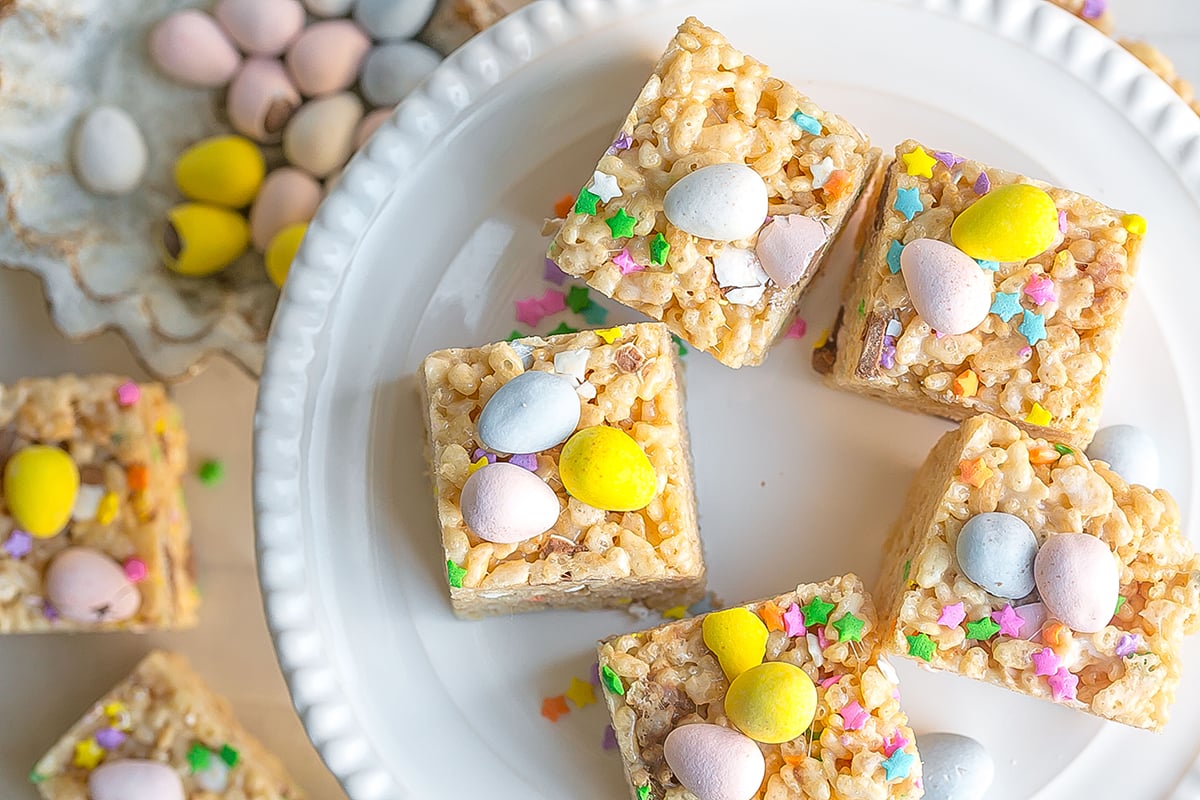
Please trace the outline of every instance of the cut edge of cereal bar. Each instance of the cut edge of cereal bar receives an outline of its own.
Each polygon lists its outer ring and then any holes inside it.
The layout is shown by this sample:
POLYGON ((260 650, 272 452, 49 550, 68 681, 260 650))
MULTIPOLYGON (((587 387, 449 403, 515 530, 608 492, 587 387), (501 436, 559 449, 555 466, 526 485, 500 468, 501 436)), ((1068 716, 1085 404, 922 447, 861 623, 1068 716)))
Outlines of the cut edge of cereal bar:
MULTIPOLYGON (((873 600, 858 577, 851 573, 819 583, 799 585, 795 591, 740 606, 761 617, 770 630, 765 661, 788 661, 804 669, 817 687, 817 714, 808 733, 820 729, 814 739, 806 735, 780 745, 758 743, 766 759, 766 778, 755 799, 795 800, 830 795, 899 800, 921 796, 921 769, 914 736, 899 702, 898 679, 892 666, 880 652, 879 621, 873 600), (816 597, 829 604, 824 625, 817 621, 798 637, 788 637, 780 617, 796 603, 802 616, 816 597), (851 613, 863 621, 861 641, 839 642, 835 623, 851 613), (847 731, 841 711, 857 702, 866 713, 858 727, 847 731), (904 758, 907 774, 888 780, 884 762, 903 750, 893 761, 898 773, 904 758)), ((611 636, 598 644, 601 681, 632 798, 639 800, 685 797, 665 761, 662 746, 667 734, 681 725, 706 722, 734 728, 724 714, 723 699, 729 683, 719 663, 702 639, 704 614, 639 632, 611 636)))

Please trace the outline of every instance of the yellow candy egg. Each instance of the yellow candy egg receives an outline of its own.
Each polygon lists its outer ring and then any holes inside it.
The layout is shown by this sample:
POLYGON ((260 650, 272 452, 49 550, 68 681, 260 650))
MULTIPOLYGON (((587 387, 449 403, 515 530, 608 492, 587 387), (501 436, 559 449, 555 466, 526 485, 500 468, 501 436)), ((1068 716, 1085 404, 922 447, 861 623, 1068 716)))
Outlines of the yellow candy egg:
POLYGON ((175 181, 182 194, 192 200, 233 208, 243 208, 253 201, 265 177, 265 160, 258 146, 245 137, 234 135, 211 137, 198 143, 183 152, 175 164, 175 181))
POLYGON ((769 633, 763 621, 755 614, 744 608, 737 607, 707 614, 702 622, 702 634, 705 645, 715 654, 728 679, 733 680, 746 671, 763 663, 769 633))
POLYGON ((560 457, 559 470, 561 480, 568 493, 582 502, 597 508, 610 511, 633 511, 645 507, 657 492, 657 478, 653 467, 643 449, 629 434, 618 428, 594 425, 574 433, 563 447, 560 457))
POLYGON ((168 213, 168 223, 163 234, 162 253, 166 266, 181 275, 199 277, 210 275, 225 268, 245 252, 249 244, 250 235, 248 223, 240 214, 218 206, 201 203, 185 203, 172 208, 168 213))
POLYGON ((792 740, 802 735, 813 722, 817 699, 814 683, 801 668, 786 662, 768 662, 749 669, 733 680, 726 694, 724 707, 729 720, 748 737, 762 743, 777 744, 792 740))
POLYGON ((3 477, 4 499, 10 514, 19 528, 38 538, 52 538, 63 529, 69 521, 77 496, 80 480, 78 469, 70 455, 55 446, 30 445, 15 453, 6 464, 3 477))
POLYGON ((301 244, 309 223, 298 223, 286 227, 273 237, 265 252, 264 260, 267 273, 274 285, 281 288, 289 273, 290 267, 301 244))
POLYGON ((1026 184, 1013 184, 993 189, 957 216, 951 227, 951 238, 955 246, 974 259, 1004 262, 1024 261, 1043 252, 1053 244, 1058 234, 1058 214, 1053 199, 1042 189, 1026 184))

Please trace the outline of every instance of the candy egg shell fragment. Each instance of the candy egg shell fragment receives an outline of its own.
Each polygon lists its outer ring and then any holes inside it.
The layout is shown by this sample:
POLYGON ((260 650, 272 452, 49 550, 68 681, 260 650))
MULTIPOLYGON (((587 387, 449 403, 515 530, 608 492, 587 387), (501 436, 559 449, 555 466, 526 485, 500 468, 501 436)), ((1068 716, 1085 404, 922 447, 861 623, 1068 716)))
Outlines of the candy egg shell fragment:
POLYGON ((241 57, 234 44, 211 16, 195 9, 185 9, 171 14, 155 26, 149 37, 149 50, 152 59, 159 70, 172 79, 190 85, 203 88, 214 88, 225 85, 233 77, 241 63, 241 57))
POLYGON ((751 800, 760 788, 765 775, 765 758, 755 742, 737 731, 720 725, 700 723, 684 725, 671 731, 663 742, 663 755, 675 778, 700 800, 751 800))
POLYGON ((566 442, 560 454, 559 471, 563 486, 569 494, 587 505, 609 511, 634 511, 645 507, 653 498, 657 491, 657 476, 648 457, 637 441, 622 429, 605 426, 593 426, 578 431, 566 442))
POLYGON ((104 195, 119 195, 128 193, 137 187, 145 173, 147 161, 147 147, 141 131, 136 122, 122 109, 111 106, 97 106, 79 120, 72 142, 72 164, 77 178, 84 187, 94 193, 104 195))
POLYGON ((917 735, 916 742, 922 765, 922 776, 925 792, 923 800, 982 800, 994 777, 994 760, 981 743, 969 737, 951 733, 930 733, 917 735))
POLYGON ((410 41, 381 43, 370 50, 363 62, 360 83, 361 91, 369 103, 378 106, 392 106, 398 103, 438 66, 442 58, 438 52, 420 42, 410 41))
POLYGON ((281 65, 276 59, 254 58, 248 60, 232 81, 226 97, 226 111, 235 130, 261 143, 277 143, 287 123, 301 102, 300 95, 281 65))
POLYGON ((1059 234, 1057 209, 1052 198, 1042 189, 1026 184, 1011 184, 993 189, 959 214, 951 226, 951 239, 956 246, 973 259, 1003 262, 1023 261, 1043 252, 1051 246, 1059 234))
POLYGON ((956 545, 956 554, 960 567, 969 580, 994 596, 1017 600, 1026 596, 1034 589, 1034 562, 1038 549, 1036 537, 1028 525, 1018 517, 1006 513, 988 512, 969 518, 960 531, 956 545))
POLYGON ((343 166, 352 154, 354 132, 364 112, 361 102, 355 94, 345 92, 309 101, 294 114, 284 131, 283 142, 284 155, 291 163, 318 178, 324 177, 343 166))
POLYGON ((536 474, 519 466, 504 462, 496 462, 480 468, 469 476, 461 491, 460 505, 464 520, 471 531, 484 540, 499 543, 515 543, 537 536, 551 529, 557 520, 560 510, 558 499, 553 490, 536 474))
POLYGON ((357 0, 354 9, 354 18, 371 37, 378 40, 407 39, 416 35, 431 17, 437 0, 407 0, 400 2, 393 0, 357 0))
POLYGON ((477 424, 480 441, 487 449, 500 453, 534 453, 549 449, 565 441, 575 430, 579 422, 581 412, 580 401, 570 380, 548 372, 530 371, 512 378, 495 392, 481 411, 477 424))
POLYGON ((780 288, 788 288, 799 282, 808 272, 814 256, 827 242, 831 233, 829 226, 820 220, 800 214, 776 216, 760 233, 755 250, 758 259, 764 271, 780 288))
POLYGON ((683 177, 668 189, 663 200, 663 211, 668 221, 676 227, 697 237, 720 241, 732 241, 749 237, 761 227, 767 214, 768 200, 766 185, 758 174, 748 166, 738 163, 726 163, 703 167, 683 177))
POLYGON ((285 59, 288 72, 301 93, 310 98, 345 90, 355 83, 363 60, 371 45, 371 39, 350 20, 331 20, 316 23, 308 27, 288 49, 285 59))
POLYGON ((763 621, 755 614, 747 609, 738 607, 711 613, 705 616, 702 625, 702 635, 704 643, 716 656, 727 678, 731 681, 749 669, 762 663, 765 654, 769 633, 763 621))
POLYGON ((214 9, 214 15, 234 41, 247 53, 260 56, 279 56, 303 29, 305 22, 305 9, 297 0, 219 0, 214 9))
POLYGON ((121 759, 102 763, 88 774, 87 787, 89 800, 185 800, 185 791, 179 774, 168 765, 158 761, 145 759, 121 759))
POLYGON ((801 668, 786 662, 767 662, 746 671, 731 682, 724 701, 726 715, 735 726, 753 740, 770 744, 779 744, 799 737, 811 725, 815 714, 817 698, 814 683, 801 668))
POLYGON ((207 276, 225 268, 246 251, 249 243, 249 226, 242 215, 221 207, 200 203, 185 203, 172 208, 168 213, 168 223, 164 230, 162 245, 164 262, 169 269, 182 275, 193 277, 207 276))
POLYGON ((1051 616, 1078 632, 1093 633, 1103 630, 1113 616, 1120 589, 1118 568, 1113 554, 1108 546, 1097 537, 1086 534, 1069 533, 1050 536, 1039 549, 1035 563, 1036 584, 1043 603, 1051 616))
POLYGON ((243 136, 227 135, 210 138, 197 143, 183 152, 175 164, 175 181, 182 194, 193 200, 234 208, 241 208, 253 201, 263 181, 265 163, 260 147, 243 136))
POLYGON ((994 285, 991 273, 984 270, 969 256, 951 245, 933 239, 918 239, 904 246, 900 257, 902 274, 913 306, 922 319, 937 332, 948 334, 959 334, 971 331, 985 320, 992 304, 994 285))
POLYGON ((381 125, 390 117, 394 110, 393 108, 380 108, 369 113, 361 120, 355 132, 354 139, 354 148, 357 153, 381 125))
POLYGON ((1105 462, 1127 482, 1154 489, 1158 484, 1160 468, 1158 451, 1153 439, 1143 430, 1133 425, 1114 425, 1099 430, 1088 447, 1086 453, 1089 459, 1105 462))
POLYGON ((45 579, 46 594, 54 608, 66 619, 83 623, 120 622, 133 617, 141 606, 140 590, 129 581, 120 565, 106 554, 89 547, 69 547, 56 555, 47 568, 45 579))
POLYGON ((70 455, 60 448, 43 445, 29 445, 14 453, 5 464, 3 478, 4 499, 8 512, 17 527, 38 538, 52 538, 63 529, 70 519, 79 489, 80 479, 78 468, 70 455))
POLYGON ((265 252, 264 256, 265 268, 269 278, 277 288, 282 288, 308 227, 308 223, 296 223, 285 228, 274 237, 265 252))
POLYGON ((315 214, 321 198, 321 186, 316 180, 302 170, 291 167, 281 167, 267 175, 259 190, 249 213, 249 221, 253 246, 260 251, 265 251, 275 236, 289 225, 309 222, 315 214))

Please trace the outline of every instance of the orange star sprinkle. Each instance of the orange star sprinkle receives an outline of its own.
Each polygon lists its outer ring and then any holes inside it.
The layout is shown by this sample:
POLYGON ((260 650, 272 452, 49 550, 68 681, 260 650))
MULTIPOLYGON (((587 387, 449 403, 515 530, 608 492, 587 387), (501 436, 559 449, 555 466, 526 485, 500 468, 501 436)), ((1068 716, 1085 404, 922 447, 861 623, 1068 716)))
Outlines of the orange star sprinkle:
POLYGON ((1047 464, 1055 462, 1061 458, 1061 454, 1053 447, 1049 445, 1035 445, 1029 449, 1029 459, 1032 464, 1038 465, 1047 464))
POLYGON ((978 391, 979 382, 977 374, 971 369, 967 369, 957 375, 952 384, 952 389, 956 397, 963 398, 975 397, 978 391))
POLYGON ((769 631, 784 631, 785 629, 782 618, 782 611, 775 602, 767 601, 759 610, 759 614, 769 631))
POLYGON ((1059 655, 1065 649, 1067 645, 1066 627, 1060 623, 1056 622, 1050 622, 1042 631, 1042 641, 1049 646, 1059 655))
POLYGON ((827 201, 836 201, 846 194, 851 185, 851 176, 849 172, 842 169, 832 171, 822 188, 827 201))
POLYGON ((148 487, 149 479, 148 470, 145 465, 139 464, 135 464, 128 467, 126 475, 128 487, 134 491, 143 491, 148 487))
POLYGON ((559 695, 552 697, 548 697, 543 700, 541 711, 541 715, 553 722, 557 722, 560 717, 569 713, 570 710, 563 695, 559 695))
POLYGON ((571 211, 575 202, 575 197, 569 194, 562 197, 554 203, 554 212, 557 218, 565 218, 571 211))
POLYGON ((961 479, 965 482, 977 488, 981 487, 993 475, 993 470, 985 464, 982 458, 978 458, 972 461, 964 461, 960 462, 960 469, 961 479))

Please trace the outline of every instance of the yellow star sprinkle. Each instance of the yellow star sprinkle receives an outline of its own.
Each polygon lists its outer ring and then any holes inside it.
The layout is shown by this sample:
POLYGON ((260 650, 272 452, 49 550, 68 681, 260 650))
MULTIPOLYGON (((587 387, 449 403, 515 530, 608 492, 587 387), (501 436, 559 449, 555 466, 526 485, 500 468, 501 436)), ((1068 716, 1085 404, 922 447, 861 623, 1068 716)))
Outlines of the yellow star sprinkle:
POLYGON ((1141 236, 1146 234, 1147 228, 1147 222, 1145 218, 1137 214, 1127 214, 1122 217, 1121 222, 1122 226, 1129 232, 1135 235, 1141 236))
POLYGON ((115 518, 119 509, 119 500, 116 494, 110 491, 103 495, 98 505, 95 520, 101 525, 109 525, 115 518))
POLYGON ((610 344, 621 336, 620 328, 616 326, 605 329, 599 329, 595 331, 597 335, 605 341, 605 343, 610 344))
POLYGON ((960 462, 960 469, 961 479, 965 482, 977 488, 981 487, 993 475, 993 470, 984 462, 982 458, 978 458, 972 461, 964 461, 960 462))
POLYGON ((476 471, 489 464, 486 455, 480 457, 477 461, 471 463, 468 469, 468 475, 472 474, 476 471))
POLYGON ((594 687, 589 683, 573 677, 571 680, 570 685, 564 695, 578 708, 582 708, 596 702, 594 687))
POLYGON ((1037 402, 1035 402, 1029 414, 1025 417, 1025 421, 1030 424, 1040 426, 1046 426, 1050 424, 1052 420, 1052 416, 1050 412, 1044 408, 1037 402))
POLYGON ((94 738, 89 737, 75 744, 73 762, 75 766, 88 770, 94 769, 105 758, 105 750, 98 745, 94 738))
POLYGON ((687 610, 685 606, 679 605, 665 610, 662 614, 663 618, 678 620, 683 619, 687 610))
POLYGON ((971 369, 967 369, 957 375, 953 382, 952 387, 953 393, 960 398, 968 398, 976 396, 978 389, 979 383, 977 374, 971 369))
POLYGON ((823 330, 820 336, 813 346, 814 350, 818 350, 824 347, 828 341, 830 332, 828 328, 823 330))
POLYGON ((919 176, 927 178, 932 178, 932 167, 937 161, 927 153, 922 147, 919 146, 909 153, 901 156, 902 159, 907 168, 907 174, 910 176, 919 176))

